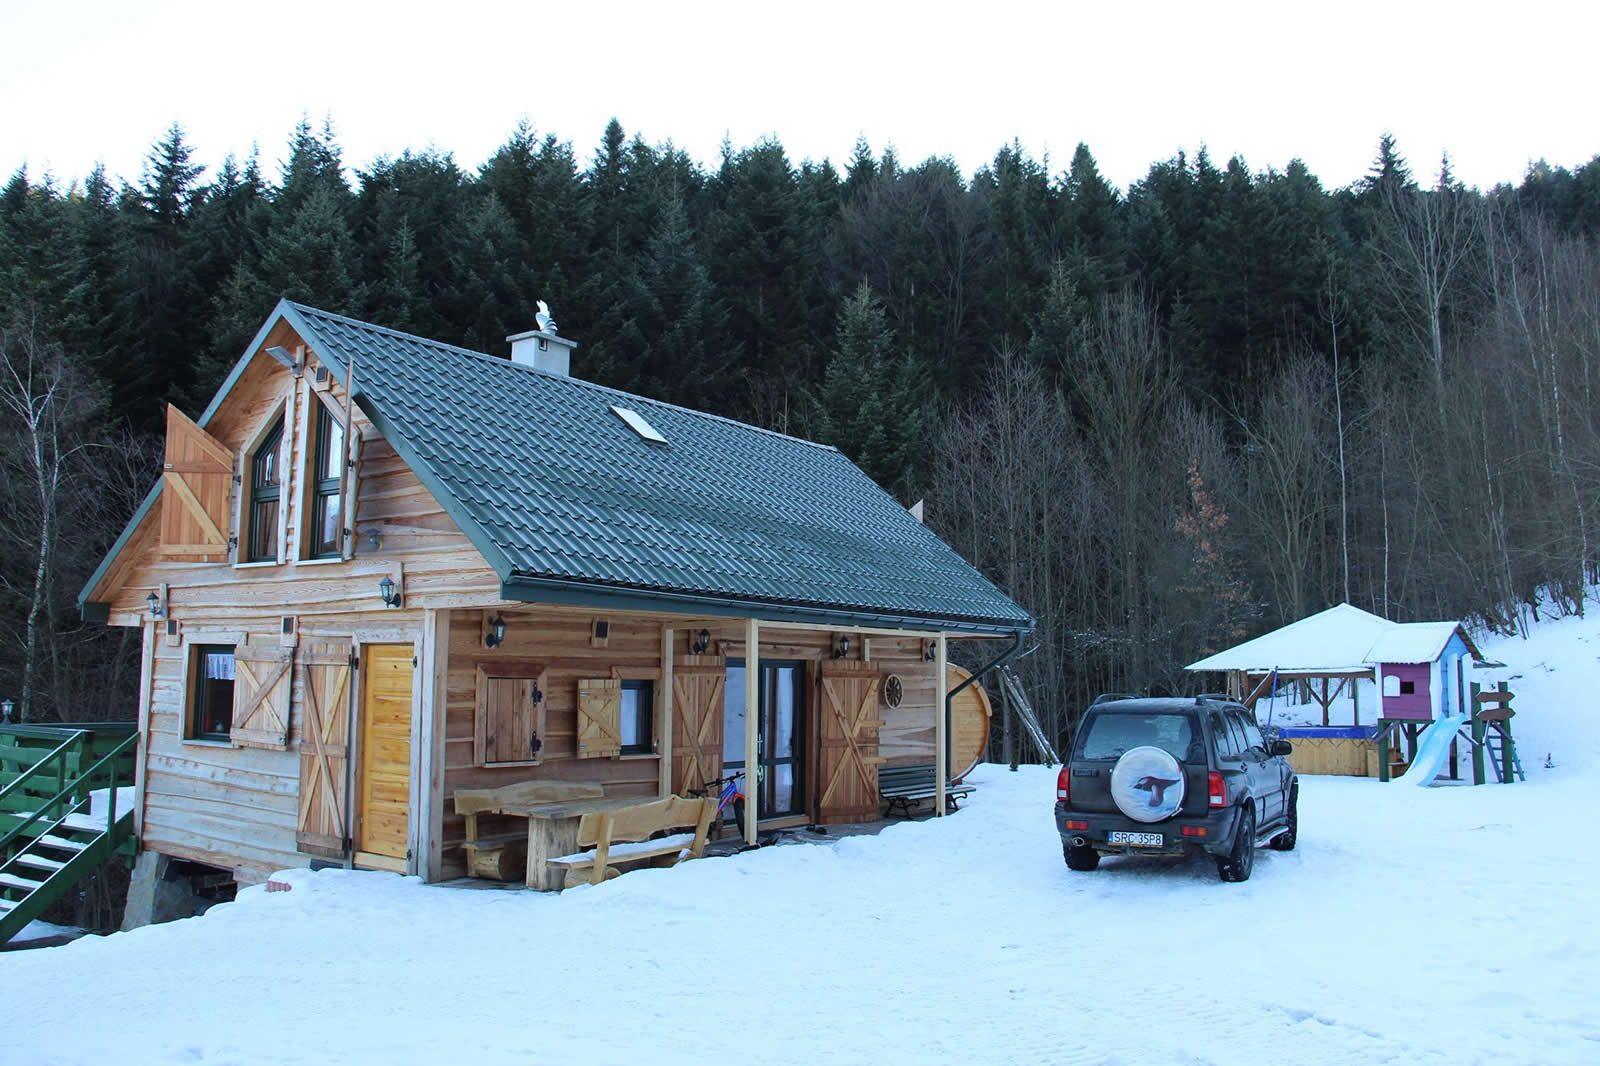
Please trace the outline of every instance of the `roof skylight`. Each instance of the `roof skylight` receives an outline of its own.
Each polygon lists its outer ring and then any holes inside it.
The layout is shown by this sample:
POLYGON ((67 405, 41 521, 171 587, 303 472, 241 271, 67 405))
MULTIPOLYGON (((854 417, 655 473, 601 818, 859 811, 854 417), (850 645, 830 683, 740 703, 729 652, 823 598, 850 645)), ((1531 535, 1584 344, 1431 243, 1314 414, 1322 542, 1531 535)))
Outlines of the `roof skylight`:
POLYGON ((631 409, 612 405, 609 409, 644 440, 653 444, 668 444, 667 439, 660 433, 642 416, 637 412, 631 409))

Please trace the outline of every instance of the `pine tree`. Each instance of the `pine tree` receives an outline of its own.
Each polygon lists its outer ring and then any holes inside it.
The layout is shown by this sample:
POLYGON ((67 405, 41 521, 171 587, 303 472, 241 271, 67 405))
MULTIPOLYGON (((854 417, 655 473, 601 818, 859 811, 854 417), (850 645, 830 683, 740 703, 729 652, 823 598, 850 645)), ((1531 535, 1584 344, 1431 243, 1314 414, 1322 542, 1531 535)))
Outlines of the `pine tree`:
POLYGON ((834 351, 820 387, 808 394, 815 439, 839 448, 876 483, 902 500, 908 500, 919 478, 927 416, 922 389, 908 362, 893 353, 894 338, 886 323, 885 312, 866 282, 862 282, 840 311, 834 351))

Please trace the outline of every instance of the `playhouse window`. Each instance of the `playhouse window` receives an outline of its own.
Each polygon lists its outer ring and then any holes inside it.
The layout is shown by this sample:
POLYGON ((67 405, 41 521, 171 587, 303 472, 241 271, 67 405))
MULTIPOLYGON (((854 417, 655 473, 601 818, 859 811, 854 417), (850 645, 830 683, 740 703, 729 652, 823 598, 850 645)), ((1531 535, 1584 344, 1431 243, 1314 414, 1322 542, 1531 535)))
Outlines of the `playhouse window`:
POLYGON ((222 645, 201 645, 194 648, 191 664, 192 691, 191 717, 187 735, 194 739, 229 740, 232 727, 235 681, 235 648, 222 645))
POLYGON ((280 455, 284 426, 281 416, 252 455, 250 470, 247 553, 246 558, 249 562, 278 560, 277 538, 281 485, 280 455))
POLYGON ((1415 695, 1415 680, 1399 680, 1399 693, 1402 695, 1415 695))
POLYGON ((342 477, 345 467, 345 442, 343 426, 325 405, 316 402, 313 433, 316 446, 307 478, 310 501, 307 532, 308 554, 314 558, 339 557, 342 551, 342 477))
POLYGON ((653 751, 653 684, 647 680, 624 680, 622 684, 619 720, 620 736, 620 754, 646 754, 653 751))

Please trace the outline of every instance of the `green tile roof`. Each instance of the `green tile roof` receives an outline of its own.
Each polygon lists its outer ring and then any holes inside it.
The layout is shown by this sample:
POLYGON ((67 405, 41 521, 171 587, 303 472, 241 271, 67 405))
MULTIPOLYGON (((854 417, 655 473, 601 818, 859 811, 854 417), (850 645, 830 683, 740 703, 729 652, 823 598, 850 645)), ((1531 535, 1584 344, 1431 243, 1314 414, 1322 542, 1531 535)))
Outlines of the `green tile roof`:
POLYGON ((835 449, 365 323, 284 300, 262 333, 282 316, 327 363, 342 370, 354 359, 354 398, 500 575, 508 598, 556 602, 601 602, 625 593, 664 609, 923 627, 975 632, 1029 630, 1033 620, 835 449), (668 440, 665 446, 647 443, 609 409, 614 405, 635 410, 668 440))

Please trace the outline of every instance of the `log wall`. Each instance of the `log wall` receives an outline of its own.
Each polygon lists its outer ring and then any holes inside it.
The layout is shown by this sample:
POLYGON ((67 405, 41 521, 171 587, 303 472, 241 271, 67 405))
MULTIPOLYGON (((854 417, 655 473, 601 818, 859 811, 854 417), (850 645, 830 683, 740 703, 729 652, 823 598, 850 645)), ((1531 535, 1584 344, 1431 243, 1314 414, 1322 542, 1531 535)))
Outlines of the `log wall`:
MULTIPOLYGON (((170 561, 159 553, 160 499, 115 561, 93 597, 110 602, 110 624, 143 626, 152 649, 147 732, 143 740, 143 847, 235 871, 243 881, 259 880, 274 869, 306 865, 311 857, 295 849, 305 677, 296 660, 287 751, 184 738, 189 703, 185 672, 194 643, 279 643, 284 617, 292 617, 296 641, 421 643, 426 616, 465 604, 496 602, 500 583, 481 557, 368 420, 352 410, 353 430, 360 438, 354 500, 352 556, 348 559, 300 560, 308 428, 315 398, 309 373, 299 378, 264 354, 247 369, 206 431, 235 455, 235 473, 244 478, 249 449, 280 408, 286 410, 289 464, 280 502, 284 513, 281 563, 247 564, 170 561), (376 586, 384 575, 392 575, 404 589, 401 609, 385 609, 376 586), (167 618, 149 622, 145 597, 167 590, 167 618), (368 531, 378 533, 381 545, 373 548, 368 531), (168 618, 177 625, 177 636, 167 634, 168 618)), ((243 506, 237 486, 228 536, 239 543, 243 506)), ((298 339, 286 329, 266 342, 298 350, 298 339)), ((342 366, 329 393, 342 406, 342 366)))

